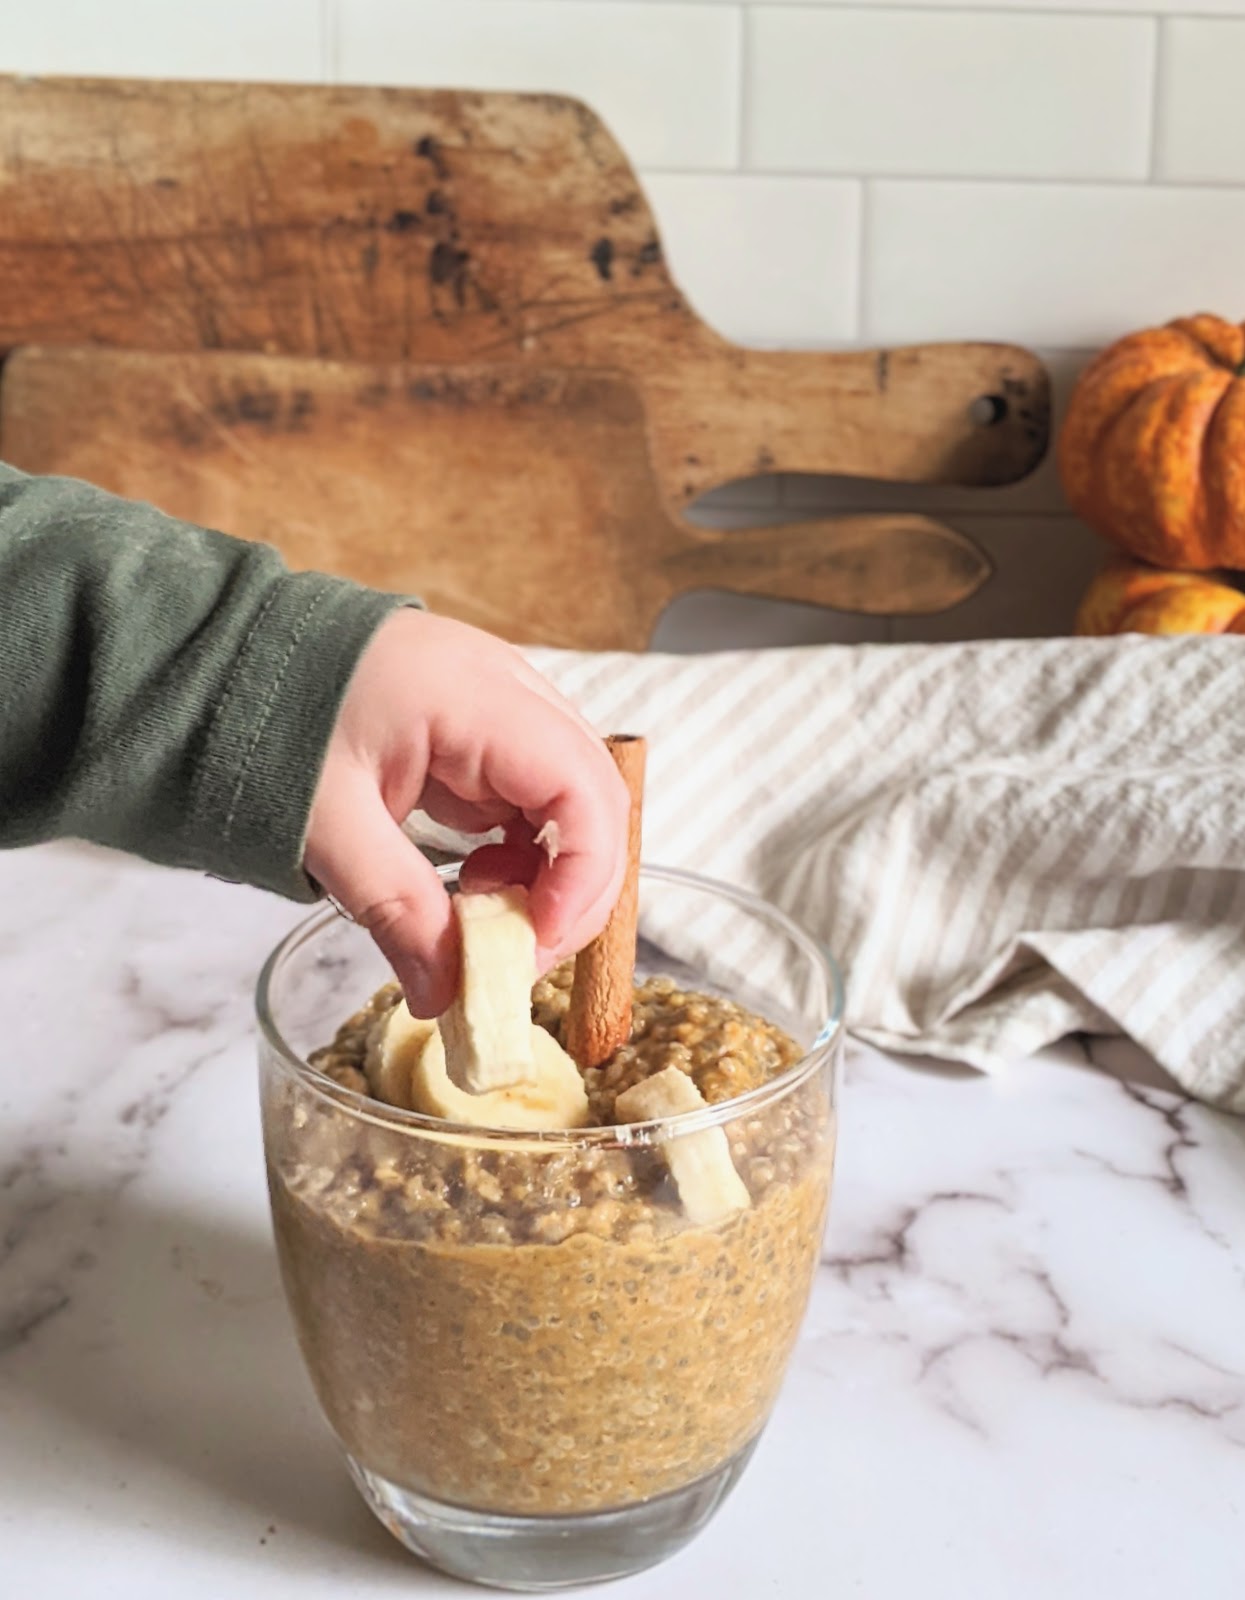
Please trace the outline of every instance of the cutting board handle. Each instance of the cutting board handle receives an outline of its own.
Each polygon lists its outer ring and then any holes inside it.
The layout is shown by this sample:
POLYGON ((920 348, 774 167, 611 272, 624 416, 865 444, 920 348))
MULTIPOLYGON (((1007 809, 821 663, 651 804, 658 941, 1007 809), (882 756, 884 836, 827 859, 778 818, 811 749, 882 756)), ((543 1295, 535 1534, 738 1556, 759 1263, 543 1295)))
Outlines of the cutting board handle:
POLYGON ((662 572, 673 594, 706 588, 820 605, 870 615, 927 614, 946 610, 972 595, 989 577, 993 569, 989 557, 969 537, 932 519, 916 514, 847 516, 728 532, 703 530, 684 524, 684 540, 663 559, 662 572))
POLYGON ((896 482, 996 486, 1023 478, 1044 458, 1050 434, 1050 381, 1042 361, 1022 347, 986 343, 939 344, 852 352, 764 352, 733 346, 711 335, 697 347, 696 358, 645 374, 652 449, 660 480, 675 505, 684 505, 721 483, 772 472, 831 474, 896 482))

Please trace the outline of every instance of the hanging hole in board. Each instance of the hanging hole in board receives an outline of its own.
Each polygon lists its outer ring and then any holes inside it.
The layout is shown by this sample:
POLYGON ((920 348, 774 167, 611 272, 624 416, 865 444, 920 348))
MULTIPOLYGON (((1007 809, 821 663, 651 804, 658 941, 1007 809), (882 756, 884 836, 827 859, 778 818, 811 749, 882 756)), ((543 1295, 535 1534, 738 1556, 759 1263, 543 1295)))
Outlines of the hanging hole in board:
POLYGON ((1002 422, 1007 416, 1009 407, 1007 400, 1003 396, 995 394, 986 394, 975 399, 970 406, 970 417, 973 423, 980 426, 993 426, 1002 422))

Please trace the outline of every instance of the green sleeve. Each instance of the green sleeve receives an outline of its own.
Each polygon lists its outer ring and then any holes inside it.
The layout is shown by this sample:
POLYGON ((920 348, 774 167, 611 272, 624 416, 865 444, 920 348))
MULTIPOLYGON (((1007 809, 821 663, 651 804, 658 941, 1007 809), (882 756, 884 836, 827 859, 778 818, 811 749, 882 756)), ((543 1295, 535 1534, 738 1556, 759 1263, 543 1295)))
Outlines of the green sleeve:
POLYGON ((310 901, 318 893, 302 866, 306 822, 329 737, 355 664, 381 621, 397 607, 414 602, 316 573, 291 573, 273 549, 173 520, 149 506, 123 501, 72 479, 30 477, 0 465, 0 847, 71 836, 310 901))

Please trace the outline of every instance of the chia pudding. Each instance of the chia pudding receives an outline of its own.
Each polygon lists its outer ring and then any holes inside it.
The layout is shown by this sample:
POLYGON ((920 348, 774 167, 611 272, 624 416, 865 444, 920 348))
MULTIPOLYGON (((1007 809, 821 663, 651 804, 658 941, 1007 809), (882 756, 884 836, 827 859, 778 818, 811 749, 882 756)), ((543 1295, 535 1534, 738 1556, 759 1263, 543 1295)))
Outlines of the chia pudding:
MULTIPOLYGON (((277 1077, 266 1083, 270 1186, 281 1267, 306 1361, 326 1415, 351 1457, 388 1482, 447 1503, 500 1514, 561 1515, 623 1507, 698 1481, 750 1447, 770 1412, 804 1313, 822 1237, 835 1139, 829 1087, 821 1072, 797 1073, 773 1095, 762 1091, 799 1063, 803 1052, 782 1030, 726 999, 686 991, 658 976, 635 986, 632 1037, 604 1066, 584 1073, 592 1127, 582 1135, 495 1137, 445 1124, 395 1122, 385 1106, 369 1117, 305 1078, 277 1077), (617 1098, 630 1087, 671 1066, 689 1075, 709 1105, 749 1096, 722 1127, 750 1203, 712 1226, 690 1223, 660 1144, 610 1136, 617 1098)), ((375 1043, 401 995, 384 987, 310 1061, 327 1079, 360 1097, 373 1092, 375 1043)), ((561 1041, 572 980, 569 962, 535 985, 532 1019, 561 1041)))

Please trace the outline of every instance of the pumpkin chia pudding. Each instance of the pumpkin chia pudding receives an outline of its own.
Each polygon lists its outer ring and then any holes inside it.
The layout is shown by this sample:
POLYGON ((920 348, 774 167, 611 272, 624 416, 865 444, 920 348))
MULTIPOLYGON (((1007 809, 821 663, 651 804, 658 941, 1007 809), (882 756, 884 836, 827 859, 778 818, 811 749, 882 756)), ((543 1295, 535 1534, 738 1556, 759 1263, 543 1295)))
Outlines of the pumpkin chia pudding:
MULTIPOLYGON (((651 976, 633 987, 630 1039, 582 1077, 588 1109, 581 1134, 497 1136, 420 1119, 416 1133, 384 1116, 344 1115, 332 1095, 304 1079, 273 1080, 265 1120, 288 1130, 269 1147, 269 1178, 282 1271, 304 1354, 323 1408, 351 1457, 388 1482, 442 1502, 488 1512, 543 1516, 617 1509, 693 1483, 747 1450, 767 1419, 800 1325, 820 1248, 834 1148, 828 1080, 814 1071, 768 1096, 763 1092, 803 1056, 797 1044, 778 1028, 730 1001, 651 976), (675 1152, 705 1134, 617 1126, 640 1086, 673 1069, 712 1107, 756 1090, 682 1166, 675 1152), (729 1204, 703 1204, 705 1172, 716 1160, 729 1204)), ((389 984, 309 1058, 327 1079, 360 1095, 375 1094, 384 1070, 383 1043, 401 997, 389 984)), ((531 995, 531 1022, 563 1043, 573 978, 569 962, 537 983, 531 995)))

